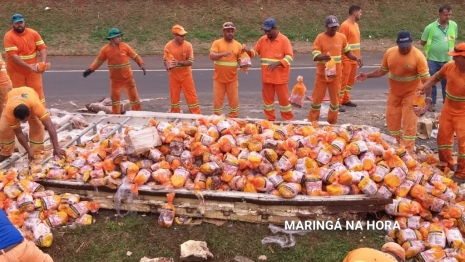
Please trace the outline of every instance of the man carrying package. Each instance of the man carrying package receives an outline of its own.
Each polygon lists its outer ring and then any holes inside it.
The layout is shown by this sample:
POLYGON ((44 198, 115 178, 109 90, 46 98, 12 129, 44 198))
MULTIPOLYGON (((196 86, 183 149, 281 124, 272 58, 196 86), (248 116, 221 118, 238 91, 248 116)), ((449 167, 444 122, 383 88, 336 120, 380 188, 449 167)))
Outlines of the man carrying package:
POLYGON ((201 114, 192 73, 192 67, 194 59, 192 44, 184 40, 187 33, 181 25, 176 25, 172 27, 173 39, 166 44, 164 50, 164 62, 166 70, 169 72, 169 81, 171 105, 171 113, 180 113, 180 92, 183 91, 190 113, 195 114, 201 114))
POLYGON ((6 53, 6 70, 12 82, 13 88, 28 86, 34 89, 45 107, 45 97, 43 89, 42 76, 41 72, 44 71, 38 69, 38 59, 37 52, 39 52, 42 64, 45 64, 47 59, 47 48, 44 42, 38 32, 30 28, 25 28, 25 20, 21 14, 14 14, 11 19, 12 29, 7 32, 4 37, 4 46, 6 53))
POLYGON ((420 50, 412 46, 412 37, 409 31, 405 30, 401 30, 397 36, 397 46, 389 48, 384 55, 381 66, 377 70, 367 73, 361 73, 356 76, 356 81, 363 81, 369 78, 377 78, 383 76, 388 73, 388 81, 390 86, 386 110, 386 121, 388 130, 391 136, 395 137, 398 143, 403 147, 412 155, 417 132, 417 126, 418 118, 413 109, 413 100, 417 95, 416 93, 422 82, 426 82, 430 77, 426 59, 420 50))
POLYGON ((446 96, 444 105, 439 118, 439 128, 437 138, 439 160, 447 165, 451 170, 455 170, 455 178, 465 179, 465 90, 464 86, 465 74, 465 43, 461 43, 455 47, 453 51, 446 53, 452 57, 453 61, 447 63, 425 83, 419 88, 426 96, 426 106, 429 107, 432 103, 431 95, 433 86, 442 80, 447 79, 447 83, 445 91, 446 96), (455 131, 458 142, 458 148, 457 165, 454 169, 454 160, 452 155, 453 151, 454 136, 455 131))
POLYGON ((112 114, 121 114, 121 92, 123 87, 130 102, 132 111, 140 111, 142 110, 139 97, 130 64, 129 58, 133 59, 138 64, 145 75, 146 73, 144 62, 140 56, 127 44, 122 41, 123 33, 117 28, 113 28, 109 30, 107 38, 110 42, 101 49, 96 60, 91 65, 83 74, 84 78, 88 76, 96 70, 108 59, 108 67, 110 74, 110 86, 112 105, 112 114))
POLYGON ((4 109, 0 119, 0 162, 10 157, 14 151, 15 145, 15 135, 20 143, 27 152, 29 160, 32 161, 35 155, 44 151, 44 127, 47 129, 53 146, 53 155, 57 157, 62 157, 65 151, 59 147, 57 134, 49 114, 41 102, 36 92, 31 87, 19 87, 8 92, 4 109), (21 128, 21 123, 29 122, 29 139, 30 147, 28 141, 21 128))
POLYGON ((262 76, 262 94, 264 102, 264 113, 268 121, 275 121, 276 119, 274 107, 275 93, 277 94, 282 119, 286 121, 291 121, 294 117, 291 104, 289 102, 289 91, 288 84, 290 73, 290 65, 293 60, 293 50, 289 39, 278 30, 276 22, 274 18, 269 18, 264 21, 263 30, 265 35, 260 38, 253 49, 249 49, 244 45, 244 49, 249 55, 252 58, 260 55, 262 76))
POLYGON ((238 86, 238 63, 240 55, 242 51, 242 45, 234 39, 235 25, 231 22, 227 22, 223 24, 223 38, 215 41, 213 43, 210 50, 210 59, 214 61, 213 90, 214 103, 213 108, 213 113, 220 116, 222 112, 223 103, 225 92, 227 96, 229 104, 229 117, 236 119, 239 115, 238 86))

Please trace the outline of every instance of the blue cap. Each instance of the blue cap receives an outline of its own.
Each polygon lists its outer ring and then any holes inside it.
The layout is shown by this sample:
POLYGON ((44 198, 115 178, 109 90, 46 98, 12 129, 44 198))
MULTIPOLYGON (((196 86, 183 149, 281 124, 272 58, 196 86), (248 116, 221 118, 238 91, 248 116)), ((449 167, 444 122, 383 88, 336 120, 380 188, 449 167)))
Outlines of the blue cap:
POLYGON ((24 19, 22 15, 20 14, 14 14, 11 19, 11 22, 14 23, 20 22, 24 22, 24 19))
POLYGON ((274 18, 267 18, 264 23, 264 24, 262 28, 264 30, 271 30, 272 28, 276 27, 276 22, 274 18))
POLYGON ((411 46, 412 42, 412 37, 410 32, 406 30, 400 30, 397 36, 397 43, 399 47, 407 47, 411 46))

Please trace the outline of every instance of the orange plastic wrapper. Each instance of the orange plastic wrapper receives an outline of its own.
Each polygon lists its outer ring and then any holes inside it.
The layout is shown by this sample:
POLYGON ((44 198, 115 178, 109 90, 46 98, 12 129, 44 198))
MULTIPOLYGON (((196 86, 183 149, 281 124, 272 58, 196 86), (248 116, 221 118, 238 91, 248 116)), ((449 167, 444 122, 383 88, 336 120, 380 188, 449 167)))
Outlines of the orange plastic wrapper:
POLYGON ((339 172, 332 168, 320 168, 316 170, 317 171, 322 180, 323 181, 328 184, 332 184, 334 182, 338 180, 339 176, 339 172))
POLYGON ((442 212, 444 209, 448 204, 447 202, 441 199, 428 194, 421 200, 422 207, 431 211, 436 212, 442 212))
POLYGON ((261 162, 263 157, 260 153, 254 152, 250 152, 249 154, 249 158, 247 162, 247 167, 248 167, 252 169, 258 168, 261 162))
POLYGON ((306 88, 303 82, 303 78, 302 76, 298 76, 297 79, 297 84, 293 87, 289 100, 290 104, 295 107, 300 108, 301 108, 305 99, 306 88))
POLYGON ((331 142, 331 146, 332 150, 331 151, 333 155, 337 155, 342 154, 342 153, 345 149, 347 144, 347 142, 344 138, 340 137, 338 137, 331 142))
POLYGON ((276 189, 280 184, 284 183, 284 181, 282 177, 279 173, 275 171, 272 171, 268 173, 267 172, 266 176, 268 179, 273 185, 276 189))
POLYGON ((46 70, 50 68, 50 64, 49 62, 43 63, 45 62, 40 62, 38 63, 37 63, 30 65, 34 68, 36 72, 41 73, 45 72, 46 70))
POLYGON ((253 175, 249 175, 248 174, 246 183, 243 189, 243 192, 257 193, 257 189, 255 187, 253 183, 254 177, 253 175))
POLYGON ((428 229, 428 233, 427 244, 430 248, 434 248, 434 247, 443 249, 446 245, 446 235, 444 232, 442 225, 440 225, 438 219, 434 218, 428 229))
POLYGON ((160 212, 159 218, 158 219, 158 223, 160 226, 167 227, 171 227, 173 223, 175 215, 175 208, 173 204, 173 200, 175 195, 175 193, 168 193, 167 195, 166 193, 167 199, 167 203, 164 204, 160 212))
POLYGON ((261 175, 257 175, 251 179, 250 182, 254 187, 255 187, 256 191, 263 192, 269 192, 273 190, 274 189, 274 185, 273 184, 267 177, 261 175))
POLYGON ((285 183, 287 182, 283 183, 278 186, 278 190, 281 196, 285 198, 292 198, 294 197, 302 191, 302 188, 300 184, 298 183, 285 183))
POLYGON ((79 202, 80 202, 80 195, 76 194, 67 193, 63 193, 62 195, 61 193, 61 203, 64 204, 75 204, 79 202))
MULTIPOLYGON (((337 70, 336 69, 336 63, 332 57, 331 59, 326 62, 325 65, 325 77, 327 81, 333 81, 336 77, 337 70)), ((328 51, 327 55, 330 55, 328 51)))
POLYGON ((396 232, 397 243, 400 245, 403 245, 406 241, 423 240, 423 237, 420 231, 408 228, 404 229, 401 229, 396 232))
POLYGON ((201 165, 199 169, 199 171, 208 176, 213 175, 220 175, 222 172, 222 164, 217 161, 211 161, 213 162, 208 162, 201 165))
POLYGON ((206 187, 206 182, 207 178, 204 173, 198 172, 194 180, 194 190, 204 190, 206 187))
POLYGON ((320 166, 323 166, 329 163, 332 157, 331 148, 329 145, 325 145, 321 150, 319 150, 315 160, 320 166))
POLYGON ((149 179, 151 176, 151 172, 146 169, 141 169, 134 178, 131 182, 137 185, 142 185, 146 183, 149 179))
POLYGON ((417 168, 417 161, 405 150, 406 149, 401 147, 396 149, 396 153, 406 165, 409 170, 414 169, 416 166, 417 168))
POLYGON ((326 190, 330 196, 345 195, 349 195, 351 190, 350 186, 341 185, 336 181, 331 184, 326 186, 326 190))
POLYGON ((369 177, 369 176, 368 172, 364 171, 344 171, 339 174, 339 180, 338 180, 340 184, 345 185, 357 184, 365 177, 369 177))
POLYGON ((366 176, 362 178, 358 184, 358 188, 366 195, 375 195, 378 190, 377 186, 375 182, 368 177, 370 176, 366 176))
POLYGON ((174 188, 179 188, 183 187, 186 181, 190 175, 189 171, 184 168, 180 167, 176 168, 178 169, 175 169, 173 176, 171 176, 170 181, 171 179, 171 184, 172 184, 174 188))
POLYGON ((368 151, 368 147, 365 141, 359 140, 358 140, 348 144, 342 154, 343 154, 344 157, 346 157, 350 155, 358 155, 360 154, 368 151))
POLYGON ((152 173, 152 178, 157 182, 163 185, 166 185, 171 183, 171 179, 172 173, 169 169, 161 168, 153 172, 152 173))
POLYGON ((393 170, 384 177, 384 183, 390 187, 394 187, 393 188, 400 186, 400 185, 405 179, 407 175, 407 171, 401 167, 395 167, 393 170))
POLYGON ((228 184, 231 189, 235 191, 242 191, 244 188, 247 181, 247 178, 244 176, 234 176, 230 182, 228 184))
POLYGON ((449 205, 440 213, 440 215, 447 219, 449 218, 453 218, 458 219, 462 217, 463 211, 462 207, 461 207, 457 205, 453 206, 449 205))
POLYGON ((362 163, 362 170, 366 171, 370 174, 372 174, 377 171, 376 166, 376 157, 371 151, 367 151, 367 152, 361 154, 360 159, 360 160, 362 163))
POLYGON ((409 217, 397 216, 394 220, 398 222, 400 228, 403 229, 408 228, 420 230, 420 226, 423 221, 424 220, 420 217, 422 216, 413 216, 409 217))
POLYGON ((399 216, 410 217, 419 214, 420 211, 418 206, 413 203, 405 201, 394 199, 392 204, 385 205, 385 209, 386 213, 395 216, 399 216))
POLYGON ((121 161, 120 167, 123 174, 127 175, 130 180, 131 182, 137 174, 139 170, 139 168, 135 163, 128 161, 123 161, 122 163, 121 161))
POLYGON ((48 210, 57 209, 58 207, 61 203, 61 196, 59 195, 51 195, 53 196, 48 196, 40 198, 35 199, 34 205, 36 210, 40 210, 40 211, 44 210, 48 210))
POLYGON ((457 184, 455 183, 449 187, 440 182, 434 181, 432 183, 434 187, 432 190, 431 194, 434 196, 446 201, 449 202, 453 201, 456 197, 456 195, 453 188, 457 189, 457 184))
POLYGON ((402 246, 402 247, 405 251, 405 257, 408 258, 412 258, 414 257, 425 250, 426 248, 426 244, 424 241, 418 240, 413 240, 409 241, 406 241, 402 246))
POLYGON ((24 213, 11 213, 7 216, 10 221, 15 227, 19 228, 23 225, 25 220, 28 216, 28 213, 26 212, 24 213))
POLYGON ((282 174, 283 179, 285 182, 296 183, 302 183, 305 174, 302 172, 295 170, 289 170, 282 174))
POLYGON ((390 150, 386 150, 383 156, 384 159, 386 163, 389 168, 401 167, 405 167, 407 170, 407 168, 405 164, 400 157, 390 150))
POLYGON ((425 114, 427 109, 425 100, 421 94, 417 94, 414 98, 412 104, 414 113, 419 117, 421 117, 425 114))
POLYGON ((308 157, 303 157, 305 158, 299 158, 296 163, 295 166, 295 170, 305 173, 311 173, 317 169, 318 167, 318 163, 314 160, 313 159, 308 157))
POLYGON ((206 184, 206 189, 209 190, 220 190, 223 185, 222 181, 221 180, 220 176, 214 175, 216 176, 213 176, 207 177, 206 184))
POLYGON ((64 225, 68 222, 68 215, 66 212, 62 211, 52 210, 44 221, 48 226, 52 228, 64 225))
POLYGON ((241 52, 238 58, 239 62, 239 66, 240 70, 248 74, 248 71, 251 66, 251 60, 249 55, 244 51, 245 52, 241 52))
POLYGON ((413 176, 409 174, 406 178, 399 186, 396 190, 396 195, 400 197, 406 197, 408 194, 410 190, 415 183, 415 181, 413 176))
POLYGON ((319 196, 328 195, 327 192, 322 191, 322 181, 319 175, 315 174, 306 174, 304 177, 303 181, 307 196, 319 196))
POLYGON ((298 159, 294 152, 288 151, 286 151, 281 157, 275 166, 276 169, 279 173, 288 171, 289 170, 296 164, 298 159))

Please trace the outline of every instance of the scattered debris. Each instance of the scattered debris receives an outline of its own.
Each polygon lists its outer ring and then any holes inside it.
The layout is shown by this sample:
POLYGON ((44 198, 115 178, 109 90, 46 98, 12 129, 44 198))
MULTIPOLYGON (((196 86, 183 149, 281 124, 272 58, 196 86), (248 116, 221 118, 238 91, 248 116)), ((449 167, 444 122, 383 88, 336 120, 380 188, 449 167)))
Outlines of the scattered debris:
POLYGON ((282 228, 272 224, 269 224, 269 227, 272 232, 276 236, 272 236, 266 237, 262 240, 262 244, 268 244, 275 243, 281 246, 281 248, 286 248, 293 247, 296 243, 295 239, 294 234, 303 235, 312 231, 302 231, 304 230, 294 231, 286 230, 282 228), (280 236, 275 234, 279 232, 286 234, 280 236))
POLYGON ((267 260, 267 257, 264 255, 260 255, 258 258, 258 260, 264 260, 262 261, 267 260))
POLYGON ((175 261, 171 258, 162 257, 156 258, 150 258, 144 257, 142 258, 141 258, 140 262, 173 262, 175 261))
POLYGON ((250 259, 242 256, 235 256, 233 260, 231 261, 234 262, 252 262, 254 261, 250 259))
POLYGON ((209 250, 205 241, 199 241, 189 240, 181 244, 181 253, 180 260, 183 261, 203 261, 208 259, 214 257, 212 253, 209 250))
POLYGON ((126 255, 129 256, 133 255, 132 254, 132 252, 131 251, 127 251, 126 255))

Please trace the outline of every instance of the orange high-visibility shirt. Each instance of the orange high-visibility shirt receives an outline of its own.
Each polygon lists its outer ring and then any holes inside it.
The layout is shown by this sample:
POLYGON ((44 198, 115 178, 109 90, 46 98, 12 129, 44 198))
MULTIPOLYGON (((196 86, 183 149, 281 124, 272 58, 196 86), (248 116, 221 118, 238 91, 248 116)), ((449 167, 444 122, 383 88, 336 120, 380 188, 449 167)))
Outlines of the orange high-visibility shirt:
MULTIPOLYGON (((189 61, 193 62, 194 60, 193 48, 190 42, 184 41, 182 45, 178 46, 174 44, 174 40, 170 40, 165 46, 164 51, 164 61, 169 62, 170 54, 175 60, 182 61, 189 61)), ((181 81, 186 77, 192 74, 192 66, 187 66, 178 65, 169 71, 170 76, 180 81, 181 81)))
POLYGON ((272 41, 265 35, 260 38, 253 49, 251 51, 251 58, 252 58, 258 55, 260 56, 262 72, 262 83, 279 84, 284 84, 288 83, 290 74, 290 65, 293 60, 293 51, 292 46, 288 38, 284 34, 279 33, 277 37, 272 41), (282 65, 271 71, 266 68, 272 63, 276 62, 280 61, 282 65))
MULTIPOLYGON (((360 57, 361 53, 360 52, 360 42, 361 40, 359 27, 358 23, 350 21, 349 19, 348 19, 343 22, 339 28, 339 32, 345 35, 351 51, 356 57, 360 57)), ((343 53, 342 60, 344 62, 348 62, 353 64, 357 64, 357 61, 351 60, 344 54, 343 53)))
POLYGON ((465 112, 465 73, 461 73, 458 67, 456 66, 454 61, 450 61, 441 68, 435 75, 436 78, 440 80, 447 78, 446 93, 446 97, 443 109, 450 113, 452 115, 457 115, 463 117, 465 112))
MULTIPOLYGON (((325 33, 318 34, 313 44, 313 50, 312 54, 313 58, 321 54, 325 55, 329 53, 331 57, 335 61, 336 65, 336 76, 342 76, 342 69, 341 64, 342 54, 350 50, 346 37, 342 34, 338 32, 334 36, 330 37, 325 33)), ((325 76, 325 65, 326 61, 317 61, 317 67, 316 74, 319 75, 325 76)))
POLYGON ((26 27, 22 34, 17 33, 12 29, 8 31, 5 35, 4 40, 4 47, 6 52, 7 70, 10 71, 14 71, 23 74, 27 74, 31 73, 28 69, 18 65, 13 61, 12 56, 17 54, 26 64, 33 64, 38 62, 38 57, 37 52, 47 48, 39 33, 34 30, 26 27))
POLYGON ((222 57, 218 60, 214 61, 214 70, 213 79, 221 83, 229 83, 237 80, 238 64, 239 55, 241 54, 242 46, 240 43, 235 40, 228 42, 223 38, 215 41, 213 43, 210 50, 210 54, 215 53, 231 52, 231 55, 227 57, 222 57))
MULTIPOLYGON (((6 71, 6 67, 4 62, 2 58, 2 56, 0 53, 0 86, 5 83, 10 81, 10 79, 6 71)), ((4 102, 2 101, 0 101, 0 102, 4 102)))
POLYGON ((20 122, 15 118, 13 113, 16 106, 21 104, 25 104, 31 110, 31 115, 35 115, 42 121, 50 118, 50 114, 46 110, 34 89, 25 86, 23 87, 15 88, 7 93, 6 103, 3 112, 3 117, 5 117, 9 126, 13 129, 20 128, 20 122))
POLYGON ((389 254, 382 252, 381 251, 369 248, 360 248, 352 251, 347 255, 343 261, 344 262, 397 262, 397 261, 394 257, 389 254))
POLYGON ((420 87, 422 82, 426 82, 430 78, 429 71, 426 59, 422 52, 413 46, 409 53, 405 55, 399 54, 399 48, 396 46, 388 49, 384 55, 381 67, 382 70, 388 72, 388 79, 390 90, 394 95, 401 96, 413 93, 420 87))
POLYGON ((101 48, 97 58, 91 65, 89 68, 93 71, 97 69, 108 59, 108 67, 110 75, 110 79, 116 81, 123 81, 133 77, 130 63, 129 58, 133 59, 139 66, 144 65, 142 58, 127 44, 122 42, 117 47, 113 47, 109 44, 108 44, 101 48))

